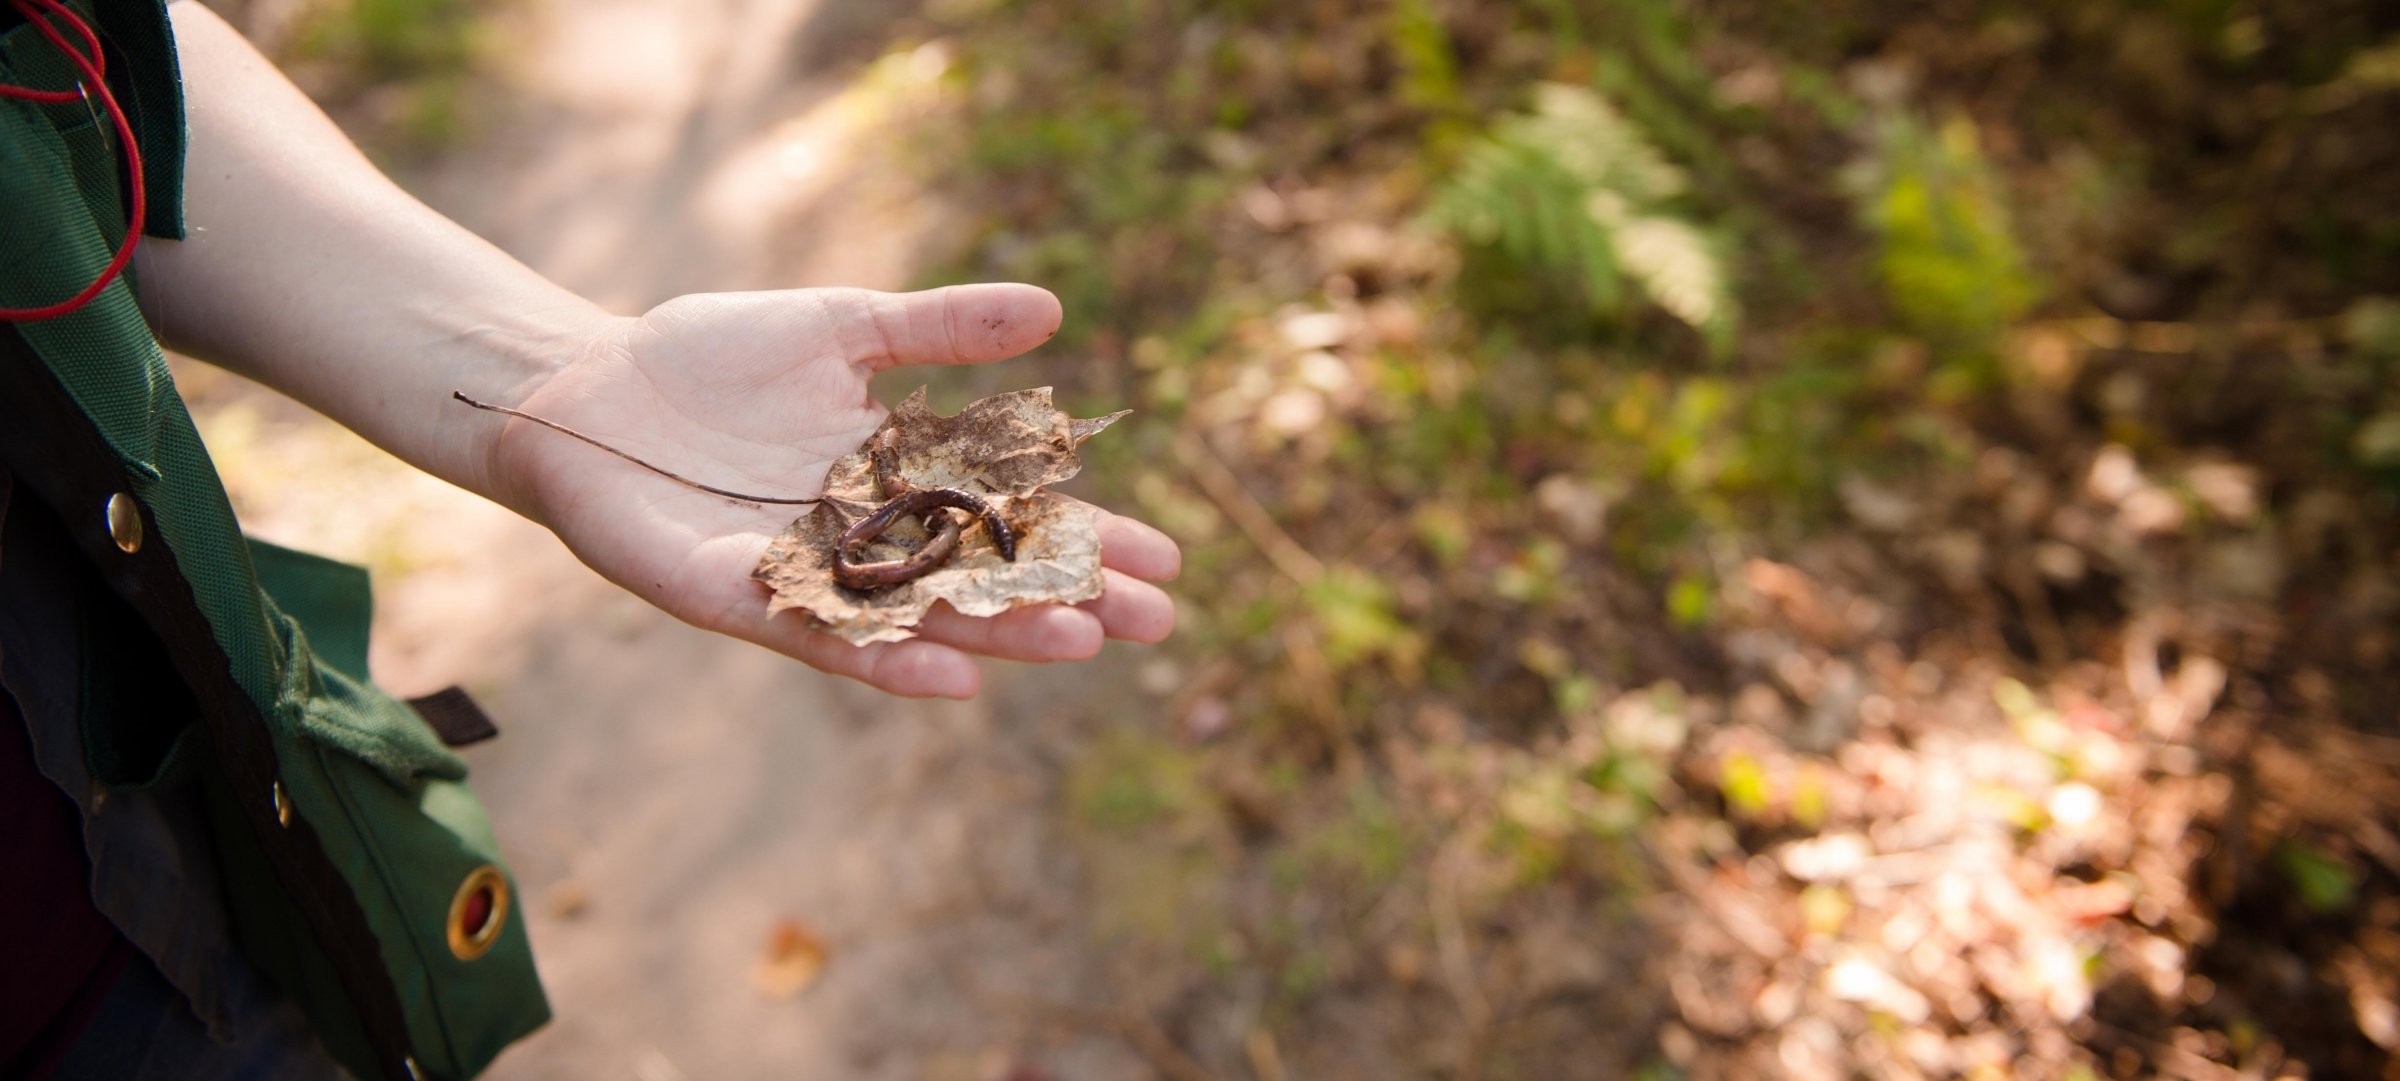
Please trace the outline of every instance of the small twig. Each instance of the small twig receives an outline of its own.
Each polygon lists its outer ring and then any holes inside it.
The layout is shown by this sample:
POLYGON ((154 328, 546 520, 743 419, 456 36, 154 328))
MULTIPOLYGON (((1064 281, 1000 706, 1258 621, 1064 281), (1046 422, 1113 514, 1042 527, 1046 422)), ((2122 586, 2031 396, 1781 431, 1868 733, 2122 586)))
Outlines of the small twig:
POLYGON ((2103 349, 2125 349, 2152 354, 2190 354, 2229 338, 2269 334, 2284 334, 2305 330, 2327 333, 2336 331, 2342 321, 2339 315, 2247 320, 2219 323, 2117 319, 2102 315, 2051 320, 2034 325, 2047 329, 2061 329, 2082 340, 2086 346, 2103 349))
POLYGON ((2344 757, 2354 756, 2368 759, 2389 766, 2400 767, 2400 738, 2327 726, 2319 728, 2317 737, 2336 746, 2336 755, 2344 757))
POLYGON ((1474 834, 1462 827, 1445 840, 1427 865, 1428 887, 1427 898, 1439 957, 1452 994, 1466 1025, 1467 1047, 1461 1065, 1462 1076, 1476 1076, 1482 1069, 1478 1051, 1493 1023, 1494 1011, 1480 981, 1467 939, 1464 919, 1458 895, 1465 870, 1457 865, 1469 856, 1474 834))
POLYGON ((818 504, 825 497, 795 498, 775 498, 735 492, 694 481, 644 460, 570 427, 516 409, 480 402, 454 389, 453 398, 478 409, 495 412, 532 422, 584 442, 685 486, 730 499, 763 504, 795 505, 818 504))
POLYGON ((1177 442, 1179 453, 1205 494, 1220 508, 1285 576, 1305 586, 1324 574, 1324 564, 1282 529, 1265 506, 1245 488, 1237 476, 1207 446, 1204 440, 1188 432, 1179 435, 1177 442))
POLYGON ((1259 1081, 1286 1081, 1288 1073, 1283 1063, 1280 1051, 1270 1030, 1259 1027, 1251 1029, 1245 1038, 1245 1049, 1251 1064, 1253 1073, 1259 1081))
POLYGON ((2028 634, 2042 663, 2049 668, 2063 667, 2070 659, 2071 645, 2043 587, 2026 565, 2012 561, 2002 575, 2005 585, 2022 610, 2028 634))
POLYGON ((1295 622, 1285 624, 1282 635, 1286 660, 1299 682, 1312 721, 1324 730, 1329 748, 1334 754, 1338 772, 1345 781, 1364 782, 1366 769, 1362 751, 1355 736, 1344 723, 1344 712, 1336 690, 1340 678, 1303 624, 1295 622))

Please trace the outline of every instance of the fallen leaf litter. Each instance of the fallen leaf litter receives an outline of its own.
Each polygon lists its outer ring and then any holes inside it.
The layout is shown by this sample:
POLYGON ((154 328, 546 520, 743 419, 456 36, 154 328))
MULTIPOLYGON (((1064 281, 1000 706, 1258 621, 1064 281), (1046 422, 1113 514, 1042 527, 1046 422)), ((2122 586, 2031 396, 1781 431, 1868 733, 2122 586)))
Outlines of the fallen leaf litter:
MULTIPOLYGON (((1075 603, 1098 598, 1103 590, 1094 507, 1043 490, 1079 472, 1078 445, 1129 412, 1078 420, 1055 409, 1049 387, 1003 393, 973 402, 950 418, 931 411, 922 387, 899 405, 857 450, 833 462, 824 481, 823 500, 771 542, 752 576, 772 589, 768 613, 800 608, 815 628, 855 644, 906 640, 936 601, 945 601, 964 615, 984 617, 1035 603, 1075 603), (852 523, 885 500, 869 451, 888 431, 898 474, 915 488, 957 488, 980 495, 1001 512, 1018 536, 1015 561, 1003 560, 987 530, 972 530, 948 562, 926 575, 886 588, 864 592, 839 585, 833 579, 837 540, 852 523)), ((930 539, 924 525, 913 517, 895 525, 867 548, 870 556, 901 559, 930 539)))

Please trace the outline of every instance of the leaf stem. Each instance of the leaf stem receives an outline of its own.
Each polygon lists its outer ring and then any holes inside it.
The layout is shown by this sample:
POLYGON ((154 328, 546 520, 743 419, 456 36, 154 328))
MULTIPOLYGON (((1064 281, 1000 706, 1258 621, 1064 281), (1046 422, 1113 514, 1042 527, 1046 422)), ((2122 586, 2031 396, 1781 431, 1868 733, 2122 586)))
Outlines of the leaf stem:
POLYGON ((454 389, 453 398, 477 409, 499 413, 538 424, 601 449, 687 487, 734 500, 766 504, 793 505, 817 504, 825 497, 796 498, 776 498, 736 492, 694 481, 637 457, 568 426, 512 408, 481 402, 454 389))

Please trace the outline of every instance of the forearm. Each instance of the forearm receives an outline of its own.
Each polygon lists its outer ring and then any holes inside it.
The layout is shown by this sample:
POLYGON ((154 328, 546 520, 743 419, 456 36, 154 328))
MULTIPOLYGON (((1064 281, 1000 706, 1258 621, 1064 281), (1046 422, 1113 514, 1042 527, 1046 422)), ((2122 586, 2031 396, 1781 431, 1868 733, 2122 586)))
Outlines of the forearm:
POLYGON ((187 238, 181 242, 146 240, 137 267, 144 310, 168 346, 250 376, 297 398, 430 473, 524 509, 510 479, 493 474, 491 444, 500 427, 449 400, 453 387, 485 399, 512 400, 598 335, 608 316, 407 195, 380 173, 319 110, 223 21, 196 2, 172 5, 191 138, 184 171, 187 238))

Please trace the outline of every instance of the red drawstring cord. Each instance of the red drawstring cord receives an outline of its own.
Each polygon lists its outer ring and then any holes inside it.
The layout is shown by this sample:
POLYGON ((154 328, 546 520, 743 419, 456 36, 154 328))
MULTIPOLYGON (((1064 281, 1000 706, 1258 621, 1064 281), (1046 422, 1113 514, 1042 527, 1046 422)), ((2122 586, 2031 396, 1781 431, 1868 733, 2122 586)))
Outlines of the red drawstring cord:
POLYGON ((127 235, 108 265, 95 280, 77 294, 58 303, 31 309, 0 308, 0 321, 25 322, 44 320, 71 313, 87 304, 120 275, 129 262, 144 227, 146 203, 142 164, 131 124, 105 82, 105 56, 97 35, 87 23, 56 0, 12 0, 13 5, 39 34, 71 62, 79 74, 77 91, 50 91, 0 84, 0 97, 50 104, 73 103, 96 94, 117 130, 128 168, 131 200, 127 235), (78 51, 45 16, 57 16, 82 39, 89 52, 78 51))

